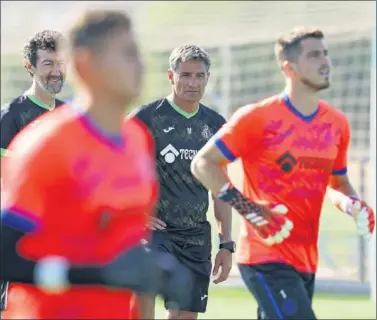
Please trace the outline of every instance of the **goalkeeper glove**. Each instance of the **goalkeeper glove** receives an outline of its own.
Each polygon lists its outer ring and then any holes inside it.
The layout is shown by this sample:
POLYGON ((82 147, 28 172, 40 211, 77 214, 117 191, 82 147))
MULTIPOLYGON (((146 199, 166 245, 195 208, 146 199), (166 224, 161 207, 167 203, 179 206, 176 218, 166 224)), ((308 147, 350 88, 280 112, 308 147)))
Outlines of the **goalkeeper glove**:
POLYGON ((283 204, 276 204, 256 203, 246 198, 239 190, 229 183, 228 182, 220 191, 217 196, 218 198, 227 203, 237 210, 253 227, 256 232, 263 240, 266 244, 271 245, 280 243, 290 236, 291 231, 293 227, 293 223, 284 215, 289 211, 283 204))
POLYGON ((368 240, 372 237, 375 225, 375 216, 372 208, 371 208, 363 201, 355 197, 347 197, 340 206, 340 209, 344 212, 353 217, 356 223, 358 234, 368 240))

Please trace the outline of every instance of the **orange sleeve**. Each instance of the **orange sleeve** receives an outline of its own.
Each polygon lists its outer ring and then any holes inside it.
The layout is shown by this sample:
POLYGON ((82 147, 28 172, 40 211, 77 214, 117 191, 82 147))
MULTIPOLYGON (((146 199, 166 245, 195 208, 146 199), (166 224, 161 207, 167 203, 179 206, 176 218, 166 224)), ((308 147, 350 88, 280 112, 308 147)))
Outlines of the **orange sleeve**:
POLYGON ((350 126, 349 121, 345 118, 345 119, 340 121, 344 122, 343 129, 342 131, 337 155, 333 165, 333 172, 332 170, 333 175, 342 175, 347 173, 348 147, 349 149, 350 139, 350 126))
MULTIPOLYGON (((36 174, 37 170, 35 168, 37 165, 31 161, 27 160, 17 164, 20 166, 16 169, 16 163, 14 158, 13 161, 3 165, 2 168, 2 173, 5 197, 1 204, 2 208, 18 207, 37 214, 42 211, 42 200, 41 198, 42 194, 41 189, 40 180, 36 174)), ((39 174, 43 174, 42 170, 39 174)))
POLYGON ((252 105, 248 105, 238 109, 226 124, 218 132, 215 137, 216 146, 229 161, 233 161, 239 158, 246 158, 250 156, 261 146, 263 133, 263 120, 262 109, 256 107, 252 105))
POLYGON ((53 152, 52 147, 46 147, 47 143, 28 146, 28 139, 18 139, 17 144, 9 146, 12 151, 12 157, 7 157, 2 159, 2 165, 1 169, 4 189, 2 191, 3 198, 1 204, 2 223, 16 229, 25 232, 33 231, 41 226, 41 219, 45 213, 46 199, 51 193, 53 186, 53 181, 59 181, 55 163, 60 157, 53 152))

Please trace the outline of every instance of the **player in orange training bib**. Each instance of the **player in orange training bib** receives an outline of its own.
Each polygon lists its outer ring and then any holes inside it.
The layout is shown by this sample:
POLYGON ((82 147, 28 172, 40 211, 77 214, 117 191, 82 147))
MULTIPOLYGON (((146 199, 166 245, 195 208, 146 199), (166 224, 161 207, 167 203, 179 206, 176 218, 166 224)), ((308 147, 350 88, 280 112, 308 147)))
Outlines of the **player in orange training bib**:
POLYGON ((347 174, 347 153, 350 137, 349 121, 342 112, 318 98, 319 91, 330 87, 330 61, 322 32, 316 29, 296 28, 278 39, 275 46, 275 52, 278 63, 286 79, 286 89, 283 93, 253 104, 240 108, 219 132, 216 139, 212 140, 197 154, 192 164, 192 172, 204 185, 221 199, 233 206, 244 218, 241 226, 238 253, 238 261, 241 274, 245 283, 258 302, 258 319, 315 319, 312 303, 315 275, 318 263, 318 251, 317 244, 321 209, 327 188, 335 204, 355 219, 359 233, 369 239, 374 229, 374 212, 357 195, 350 183, 347 174), (231 184, 221 166, 238 158, 242 161, 244 176, 244 189, 242 193, 231 184))
POLYGON ((134 39, 129 17, 118 11, 88 11, 73 26, 69 34, 69 52, 80 86, 76 97, 78 102, 73 106, 65 106, 41 117, 38 125, 26 128, 9 146, 12 157, 5 157, 1 167, 6 193, 1 204, 2 242, 2 280, 10 281, 9 304, 2 317, 8 319, 21 318, 36 319, 133 319, 141 317, 135 294, 159 294, 176 305, 186 301, 191 281, 189 271, 181 270, 178 262, 168 255, 157 255, 143 246, 141 241, 148 236, 145 226, 154 208, 157 197, 157 183, 155 171, 153 139, 145 126, 136 120, 125 120, 126 108, 139 92, 142 68, 138 47, 134 39))

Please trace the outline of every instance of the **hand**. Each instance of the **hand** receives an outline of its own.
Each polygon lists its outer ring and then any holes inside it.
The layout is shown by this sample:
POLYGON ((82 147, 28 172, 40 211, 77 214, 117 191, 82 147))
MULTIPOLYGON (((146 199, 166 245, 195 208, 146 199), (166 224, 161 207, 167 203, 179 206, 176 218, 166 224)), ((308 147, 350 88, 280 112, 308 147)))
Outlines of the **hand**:
POLYGON ((218 198, 227 203, 237 210, 253 227, 258 234, 268 245, 272 245, 276 243, 280 243, 289 236, 293 227, 293 223, 284 216, 288 211, 287 207, 281 204, 269 204, 265 202, 256 202, 246 197, 236 188, 231 183, 227 183, 217 194, 218 198))
POLYGON ((217 284, 227 280, 228 277, 232 267, 232 254, 229 250, 225 249, 220 249, 216 256, 213 270, 212 275, 216 277, 216 279, 212 283, 217 284), (220 268, 221 270, 220 274, 219 275, 220 268))
POLYGON ((166 227, 166 223, 161 220, 155 217, 150 217, 149 220, 148 224, 148 228, 152 230, 164 230, 166 227))
POLYGON ((250 203, 250 213, 243 216, 254 228, 254 229, 263 240, 269 245, 277 244, 282 242, 290 236, 291 231, 293 227, 293 222, 284 216, 288 211, 287 207, 281 204, 274 205, 262 203, 254 205, 255 204, 250 203))
POLYGON ((346 213, 352 216, 355 220, 357 226, 358 234, 368 240, 372 237, 375 225, 375 218, 374 214, 373 209, 369 207, 366 203, 358 199, 350 197, 345 209, 346 213))

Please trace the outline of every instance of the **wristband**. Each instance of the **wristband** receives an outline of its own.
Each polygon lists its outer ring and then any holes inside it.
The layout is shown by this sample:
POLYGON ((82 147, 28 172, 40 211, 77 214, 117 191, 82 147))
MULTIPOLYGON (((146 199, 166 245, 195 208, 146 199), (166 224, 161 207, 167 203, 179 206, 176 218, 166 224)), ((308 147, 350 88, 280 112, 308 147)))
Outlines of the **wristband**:
POLYGON ((216 195, 216 197, 225 202, 232 205, 233 207, 233 203, 239 196, 243 197, 243 196, 240 191, 236 188, 229 182, 225 184, 216 195))
POLYGON ((246 216, 250 214, 260 214, 261 210, 259 206, 254 202, 248 199, 235 187, 230 183, 226 183, 220 190, 216 196, 221 200, 227 203, 238 211, 241 215, 246 216))
POLYGON ((57 294, 61 293, 69 288, 68 274, 69 266, 69 262, 65 258, 58 256, 49 256, 38 261, 34 270, 34 281, 37 286, 42 290, 51 294, 57 294))
POLYGON ((222 198, 226 197, 226 195, 230 189, 234 188, 232 184, 229 182, 225 184, 216 195, 216 197, 222 200, 223 200, 222 198))

